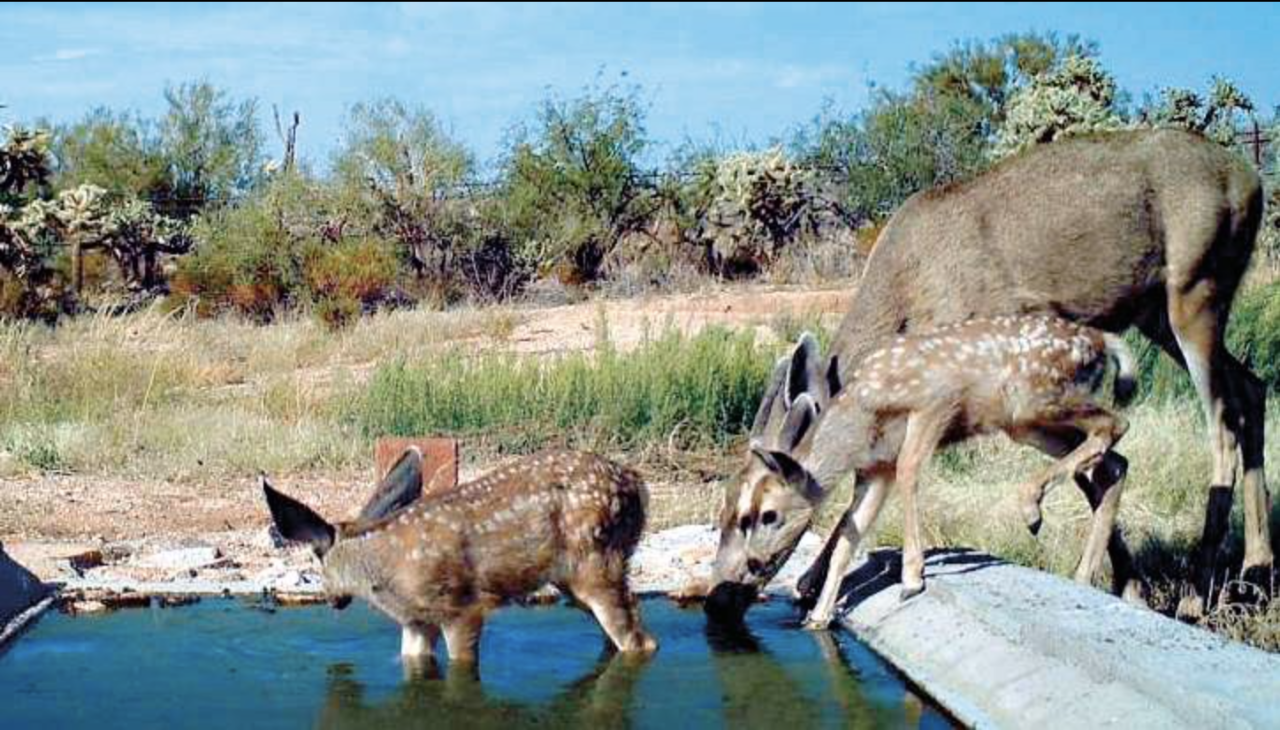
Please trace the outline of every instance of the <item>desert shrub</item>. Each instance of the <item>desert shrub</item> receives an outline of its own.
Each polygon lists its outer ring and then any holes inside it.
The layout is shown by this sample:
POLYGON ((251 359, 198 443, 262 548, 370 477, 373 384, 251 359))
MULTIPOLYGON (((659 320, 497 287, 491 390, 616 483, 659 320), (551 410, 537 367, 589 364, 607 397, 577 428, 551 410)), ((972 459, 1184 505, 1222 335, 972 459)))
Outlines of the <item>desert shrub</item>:
POLYGON ((454 268, 470 244, 467 204, 455 197, 472 179, 475 166, 469 151, 452 138, 428 110, 408 108, 392 98, 353 106, 346 120, 346 139, 334 159, 335 176, 331 189, 333 215, 345 223, 349 235, 376 236, 398 245, 402 259, 419 278, 445 283, 456 277, 454 268))
POLYGON ((905 94, 883 91, 876 94, 869 109, 848 118, 827 109, 793 137, 791 147, 801 164, 820 170, 824 181, 852 224, 859 225, 888 218, 910 195, 928 188, 962 179, 982 170, 987 163, 988 140, 983 131, 988 123, 988 110, 980 103, 967 97, 934 92, 905 94))
POLYGON ((395 284, 398 273, 398 265, 393 246, 388 242, 377 239, 359 239, 330 244, 317 241, 307 246, 303 254, 302 275, 306 292, 315 303, 315 312, 320 320, 331 328, 337 328, 350 323, 366 309, 372 309, 389 296, 395 284))
POLYGON ((298 288, 300 282, 295 241, 282 227, 265 199, 257 199, 201 216, 193 226, 192 235, 196 242, 194 252, 180 260, 172 282, 172 301, 179 306, 192 306, 198 314, 207 316, 226 311, 236 312, 258 321, 269 321, 298 288))
POLYGON ((528 451, 554 444, 639 448, 650 444, 723 447, 748 430, 772 363, 773 349, 756 344, 752 335, 710 328, 691 338, 672 330, 626 354, 619 353, 604 339, 593 352, 542 360, 490 352, 471 354, 458 350, 443 351, 411 362, 400 361, 384 365, 374 374, 366 394, 352 403, 351 417, 367 435, 445 433, 484 440, 508 450, 528 451))
POLYGON ((1280 262, 1280 182, 1273 182, 1267 200, 1265 213, 1262 227, 1259 233, 1258 244, 1260 251, 1273 265, 1280 262))
POLYGON ((162 213, 184 220, 202 212, 209 206, 216 206, 239 200, 252 191, 262 182, 264 173, 263 138, 257 115, 257 101, 253 99, 234 100, 227 91, 205 81, 197 81, 168 86, 164 92, 167 108, 165 114, 156 122, 159 152, 165 171, 162 213))
POLYGON ((591 87, 576 99, 564 100, 552 97, 542 102, 532 125, 514 132, 504 166, 501 196, 521 257, 534 263, 542 274, 558 271, 562 278, 574 283, 592 282, 599 277, 606 258, 626 233, 642 229, 652 212, 653 200, 637 162, 648 145, 644 127, 645 112, 636 90, 591 87))

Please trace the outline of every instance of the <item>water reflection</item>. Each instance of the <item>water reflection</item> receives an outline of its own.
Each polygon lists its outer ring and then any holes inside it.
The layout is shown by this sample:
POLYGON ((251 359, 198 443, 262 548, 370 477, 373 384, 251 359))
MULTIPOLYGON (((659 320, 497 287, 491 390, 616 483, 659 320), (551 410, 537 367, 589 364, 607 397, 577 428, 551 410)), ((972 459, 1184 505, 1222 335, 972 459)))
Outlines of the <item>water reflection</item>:
POLYGON ((417 728, 630 727, 629 715, 636 686, 648 663, 643 659, 609 652, 585 675, 569 685, 549 702, 533 704, 489 696, 475 673, 463 671, 443 671, 435 664, 416 668, 390 697, 378 703, 368 702, 364 685, 354 678, 354 668, 346 663, 331 667, 325 704, 316 723, 316 728, 417 728))
POLYGON ((595 728, 715 726, 795 730, 814 727, 943 727, 949 723, 908 694, 905 698, 894 680, 879 676, 863 676, 858 667, 868 665, 866 657, 848 656, 859 648, 828 633, 805 632, 789 623, 762 623, 759 634, 748 626, 707 624, 677 633, 678 615, 658 624, 669 628, 665 650, 650 660, 605 652, 587 673, 563 687, 550 700, 524 701, 494 694, 473 674, 431 664, 414 670, 389 696, 375 698, 357 678, 355 665, 337 664, 329 669, 326 699, 315 726, 322 728, 424 727, 467 728, 574 727, 595 728))
POLYGON ((827 726, 856 728, 921 727, 923 706, 909 694, 900 707, 873 702, 867 695, 867 685, 833 633, 803 631, 797 626, 783 628, 798 640, 801 635, 816 645, 821 661, 809 664, 810 669, 820 664, 822 677, 812 673, 798 673, 775 658, 764 643, 744 624, 718 624, 709 621, 706 628, 707 641, 712 653, 712 661, 723 689, 725 723, 727 727, 800 728, 827 726), (828 702, 817 701, 824 694, 828 702))

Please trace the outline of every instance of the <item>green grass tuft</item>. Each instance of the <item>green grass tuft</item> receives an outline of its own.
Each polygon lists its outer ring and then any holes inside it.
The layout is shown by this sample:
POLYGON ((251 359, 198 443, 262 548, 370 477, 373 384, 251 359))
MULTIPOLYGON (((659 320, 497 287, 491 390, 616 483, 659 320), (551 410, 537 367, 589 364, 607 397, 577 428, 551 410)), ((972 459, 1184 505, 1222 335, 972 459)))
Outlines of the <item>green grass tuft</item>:
POLYGON ((366 436, 444 433, 489 441, 504 451, 526 452, 554 444, 598 448, 631 449, 659 443, 690 447, 724 447, 748 430, 766 382, 774 351, 756 342, 752 334, 710 328, 691 338, 671 330, 623 356, 604 339, 591 353, 575 353, 544 361, 497 353, 467 354, 454 348, 412 363, 400 359, 377 370, 365 394, 353 404, 351 414, 366 436))

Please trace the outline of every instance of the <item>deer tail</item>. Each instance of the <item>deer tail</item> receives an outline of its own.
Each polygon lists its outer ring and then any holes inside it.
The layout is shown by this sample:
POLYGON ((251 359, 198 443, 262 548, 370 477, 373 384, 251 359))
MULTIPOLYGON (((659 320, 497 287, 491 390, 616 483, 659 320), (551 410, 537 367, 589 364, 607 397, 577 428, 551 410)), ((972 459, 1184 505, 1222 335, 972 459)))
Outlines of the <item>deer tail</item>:
POLYGON ((1117 367, 1117 371, 1113 385, 1113 392, 1116 403, 1122 407, 1128 404, 1136 393, 1137 381, 1136 361, 1130 348, 1119 335, 1104 332, 1103 336, 1107 354, 1117 367))

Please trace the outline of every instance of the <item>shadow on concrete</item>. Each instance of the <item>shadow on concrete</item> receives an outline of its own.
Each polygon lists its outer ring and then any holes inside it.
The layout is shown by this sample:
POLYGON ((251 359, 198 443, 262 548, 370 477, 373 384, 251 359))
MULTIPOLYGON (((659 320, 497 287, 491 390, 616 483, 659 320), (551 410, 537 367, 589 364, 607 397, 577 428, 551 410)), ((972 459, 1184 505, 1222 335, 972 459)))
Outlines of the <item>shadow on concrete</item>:
MULTIPOLYGON (((883 549, 870 552, 866 561, 861 564, 844 579, 841 587, 839 605, 842 612, 850 610, 872 596, 900 585, 902 566, 902 551, 895 549, 883 549)), ((1005 564, 1005 562, 988 554, 967 548, 947 548, 926 550, 926 561, 925 574, 926 580, 944 575, 949 576, 966 574, 1005 564)))

